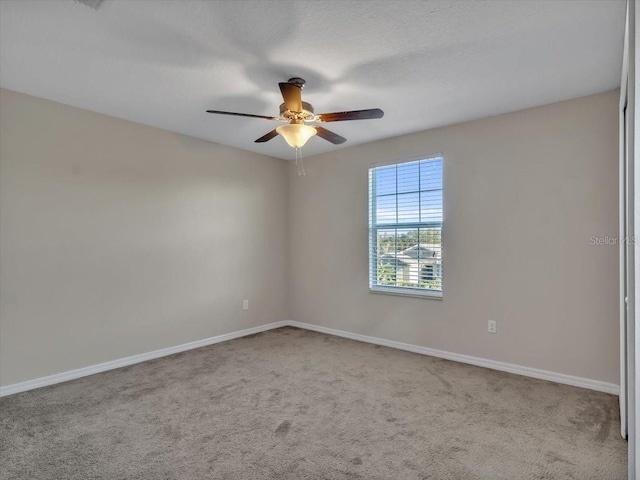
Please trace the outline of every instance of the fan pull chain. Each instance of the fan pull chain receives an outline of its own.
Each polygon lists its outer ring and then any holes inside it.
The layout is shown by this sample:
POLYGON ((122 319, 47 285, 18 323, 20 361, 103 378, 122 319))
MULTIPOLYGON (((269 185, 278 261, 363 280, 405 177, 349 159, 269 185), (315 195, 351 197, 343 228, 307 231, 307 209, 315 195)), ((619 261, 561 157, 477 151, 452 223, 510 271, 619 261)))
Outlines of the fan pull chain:
POLYGON ((295 150, 296 154, 296 158, 297 174, 300 176, 305 176, 306 174, 304 167, 301 150, 300 148, 296 147, 295 150))

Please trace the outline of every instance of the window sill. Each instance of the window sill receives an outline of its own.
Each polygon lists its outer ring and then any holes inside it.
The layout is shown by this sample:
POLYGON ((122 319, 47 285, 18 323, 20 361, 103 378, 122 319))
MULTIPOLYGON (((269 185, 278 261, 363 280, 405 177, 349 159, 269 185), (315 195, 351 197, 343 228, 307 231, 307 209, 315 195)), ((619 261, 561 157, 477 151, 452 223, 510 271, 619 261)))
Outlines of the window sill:
POLYGON ((386 287, 381 287, 375 288, 369 287, 369 293, 376 294, 390 295, 411 297, 418 298, 437 300, 442 300, 443 296, 441 291, 428 290, 420 291, 415 291, 411 289, 402 288, 386 287))

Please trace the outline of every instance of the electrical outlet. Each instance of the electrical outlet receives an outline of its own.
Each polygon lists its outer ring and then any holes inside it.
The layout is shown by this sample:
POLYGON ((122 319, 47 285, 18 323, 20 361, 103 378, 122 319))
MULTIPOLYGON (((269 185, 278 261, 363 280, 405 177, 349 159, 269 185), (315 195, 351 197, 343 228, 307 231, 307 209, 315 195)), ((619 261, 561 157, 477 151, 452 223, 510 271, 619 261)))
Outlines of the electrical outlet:
POLYGON ((497 333, 497 322, 494 320, 489 320, 488 323, 488 332, 493 334, 497 333))
POLYGON ((243 310, 248 310, 249 308, 249 301, 245 299, 243 302, 243 310))

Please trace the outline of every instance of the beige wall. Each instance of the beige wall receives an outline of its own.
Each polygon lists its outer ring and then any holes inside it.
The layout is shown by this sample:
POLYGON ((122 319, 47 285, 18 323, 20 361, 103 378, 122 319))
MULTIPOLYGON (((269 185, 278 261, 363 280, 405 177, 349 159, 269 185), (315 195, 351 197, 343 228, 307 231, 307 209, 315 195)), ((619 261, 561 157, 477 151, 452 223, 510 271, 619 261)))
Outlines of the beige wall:
POLYGON ((617 236, 617 140, 617 90, 588 97, 362 145, 307 159, 307 176, 296 177, 294 165, 290 167, 291 311, 293 320, 464 354, 618 384, 618 246, 593 246, 590 236, 617 236), (444 299, 440 301, 368 293, 367 172, 372 163, 436 153, 444 153, 445 222, 444 229, 444 299), (498 335, 487 334, 487 320, 498 320, 498 335))
POLYGON ((0 94, 0 368, 0 384, 5 385, 285 319, 287 315, 287 181, 286 162, 3 90, 0 94), (250 299, 250 310, 242 311, 242 299, 250 299))
POLYGON ((308 176, 298 178, 293 164, 4 90, 0 97, 0 384, 6 385, 288 318, 358 333, 608 382, 618 383, 617 246, 592 246, 590 236, 617 236, 617 91, 349 148, 305 160, 308 176), (443 301, 370 294, 367 285, 367 170, 372 163, 443 151, 445 162, 445 291, 443 301), (487 319, 498 320, 498 335, 486 333, 487 319), (251 300, 249 311, 241 310, 244 298, 251 300))

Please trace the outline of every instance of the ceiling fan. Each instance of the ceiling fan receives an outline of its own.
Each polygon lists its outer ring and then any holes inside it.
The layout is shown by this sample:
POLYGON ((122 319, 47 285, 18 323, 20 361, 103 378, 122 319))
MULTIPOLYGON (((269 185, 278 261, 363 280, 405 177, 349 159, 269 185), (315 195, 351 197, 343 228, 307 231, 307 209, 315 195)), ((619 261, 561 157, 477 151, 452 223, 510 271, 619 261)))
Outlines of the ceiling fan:
POLYGON ((280 134, 290 146, 297 149, 303 146, 309 138, 316 135, 334 144, 341 144, 345 142, 345 138, 320 126, 311 126, 304 123, 309 122, 315 122, 320 123, 353 120, 373 119, 382 118, 385 113, 380 109, 370 109, 319 114, 315 115, 313 106, 309 103, 302 101, 301 93, 306 81, 301 78, 295 77, 279 84, 284 101, 280 106, 280 116, 276 117, 214 110, 207 110, 208 113, 248 117, 287 122, 254 141, 258 143, 265 143, 280 134))

